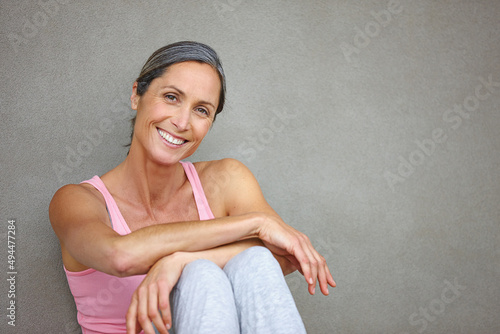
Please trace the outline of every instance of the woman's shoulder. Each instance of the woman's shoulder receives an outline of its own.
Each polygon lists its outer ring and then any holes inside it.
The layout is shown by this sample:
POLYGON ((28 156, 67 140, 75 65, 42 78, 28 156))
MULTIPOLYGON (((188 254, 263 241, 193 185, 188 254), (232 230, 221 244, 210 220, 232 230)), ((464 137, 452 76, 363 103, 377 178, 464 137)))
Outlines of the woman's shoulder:
POLYGON ((91 202, 94 204, 101 204, 105 205, 104 198, 96 188, 90 184, 86 183, 81 183, 79 184, 68 184, 63 186, 56 191, 51 201, 51 206, 58 205, 69 205, 81 203, 83 201, 87 202, 91 202))
POLYGON ((201 182, 213 211, 216 212, 224 212, 224 215, 237 215, 245 213, 266 210, 268 209, 268 205, 264 198, 260 187, 256 179, 250 170, 241 162, 235 159, 228 159, 200 162, 194 164, 199 174, 201 182))
POLYGON ((219 160, 198 162, 194 164, 204 187, 209 187, 217 189, 217 193, 227 198, 232 198, 239 194, 245 193, 248 195, 254 190, 260 190, 258 183, 251 171, 241 162, 235 159, 229 158, 219 160))
POLYGON ((200 179, 205 178, 223 178, 221 177, 230 178, 236 177, 240 178, 248 174, 251 174, 250 170, 241 162, 239 160, 231 158, 222 158, 224 159, 216 160, 195 162, 193 163, 200 177, 200 179))

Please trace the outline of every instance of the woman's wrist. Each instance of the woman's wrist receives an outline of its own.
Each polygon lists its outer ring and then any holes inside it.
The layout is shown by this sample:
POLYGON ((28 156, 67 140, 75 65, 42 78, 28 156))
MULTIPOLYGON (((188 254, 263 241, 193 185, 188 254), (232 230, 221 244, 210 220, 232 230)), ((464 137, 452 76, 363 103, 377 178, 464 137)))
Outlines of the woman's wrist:
POLYGON ((174 263, 180 265, 183 269, 186 265, 194 260, 193 257, 193 253, 189 252, 185 252, 179 251, 171 254, 167 256, 162 259, 166 264, 168 266, 173 264, 171 263, 174 263))
POLYGON ((259 238, 261 234, 261 232, 268 220, 267 214, 260 212, 255 212, 250 214, 251 229, 250 233, 246 239, 251 238, 259 238))

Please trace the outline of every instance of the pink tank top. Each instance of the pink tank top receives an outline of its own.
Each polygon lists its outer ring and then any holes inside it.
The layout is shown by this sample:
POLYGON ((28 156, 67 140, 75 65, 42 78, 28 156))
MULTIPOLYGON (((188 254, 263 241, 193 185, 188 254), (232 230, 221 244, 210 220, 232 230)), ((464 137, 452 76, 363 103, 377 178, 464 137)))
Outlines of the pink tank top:
MULTIPOLYGON (((77 310, 77 318, 84 334, 109 333, 126 333, 126 315, 133 293, 146 275, 129 276, 121 278, 104 273, 91 268, 78 272, 71 272, 64 268, 70 289, 74 297, 77 310)), ((102 181, 97 175, 91 179, 83 182, 93 185, 104 197, 112 226, 115 231, 121 235, 128 235, 131 231, 120 212, 116 203, 102 181)), ((215 218, 208 203, 195 167, 191 162, 181 162, 192 188, 199 215, 200 220, 207 220, 215 218)))

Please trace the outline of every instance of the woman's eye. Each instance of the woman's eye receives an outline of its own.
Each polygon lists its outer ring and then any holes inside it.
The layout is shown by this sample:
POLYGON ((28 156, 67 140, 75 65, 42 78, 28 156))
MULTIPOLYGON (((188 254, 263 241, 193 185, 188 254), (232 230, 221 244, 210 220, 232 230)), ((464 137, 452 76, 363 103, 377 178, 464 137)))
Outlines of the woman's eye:
POLYGON ((197 108, 196 110, 200 113, 201 113, 208 116, 209 115, 209 111, 207 109, 203 108, 197 108))
POLYGON ((176 96, 170 94, 166 94, 165 97, 167 100, 173 101, 177 101, 177 100, 176 96))

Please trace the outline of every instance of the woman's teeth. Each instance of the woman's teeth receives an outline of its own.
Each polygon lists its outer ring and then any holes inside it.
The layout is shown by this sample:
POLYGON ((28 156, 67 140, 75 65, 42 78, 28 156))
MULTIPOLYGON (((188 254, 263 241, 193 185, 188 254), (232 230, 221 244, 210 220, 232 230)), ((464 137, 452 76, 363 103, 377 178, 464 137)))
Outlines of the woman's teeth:
POLYGON ((175 145, 181 145, 187 141, 185 140, 177 139, 172 136, 164 131, 158 129, 158 132, 162 138, 166 140, 168 142, 175 145))

